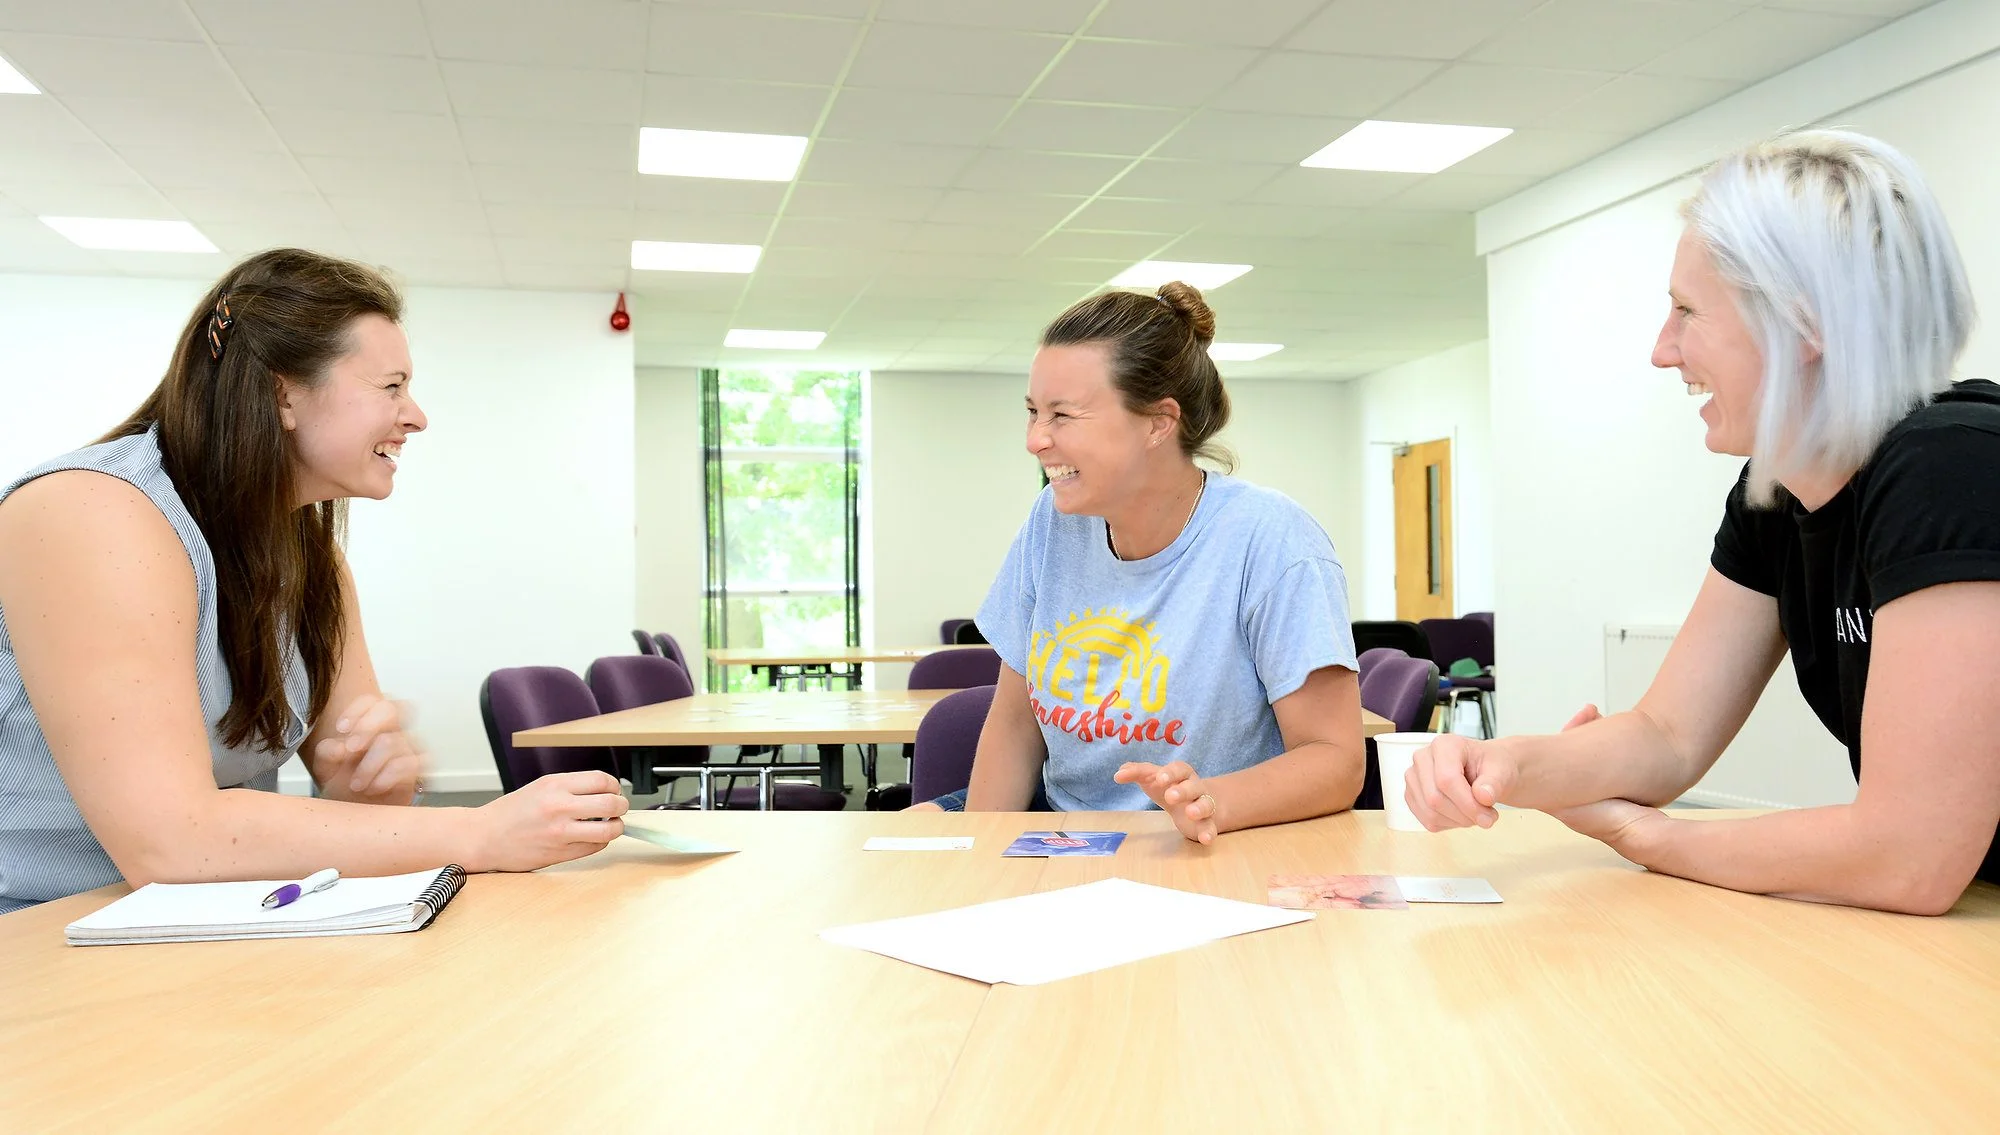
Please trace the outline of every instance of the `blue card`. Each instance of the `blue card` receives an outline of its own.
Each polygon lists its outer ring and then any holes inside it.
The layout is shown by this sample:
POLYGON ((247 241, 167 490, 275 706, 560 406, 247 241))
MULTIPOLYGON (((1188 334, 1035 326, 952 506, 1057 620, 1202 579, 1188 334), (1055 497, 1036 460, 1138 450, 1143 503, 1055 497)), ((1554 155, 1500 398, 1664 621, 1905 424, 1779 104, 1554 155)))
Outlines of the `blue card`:
POLYGON ((1020 836, 1002 852, 1005 857, 1108 856, 1115 853, 1128 833, 1118 831, 1076 832, 1030 831, 1020 836))

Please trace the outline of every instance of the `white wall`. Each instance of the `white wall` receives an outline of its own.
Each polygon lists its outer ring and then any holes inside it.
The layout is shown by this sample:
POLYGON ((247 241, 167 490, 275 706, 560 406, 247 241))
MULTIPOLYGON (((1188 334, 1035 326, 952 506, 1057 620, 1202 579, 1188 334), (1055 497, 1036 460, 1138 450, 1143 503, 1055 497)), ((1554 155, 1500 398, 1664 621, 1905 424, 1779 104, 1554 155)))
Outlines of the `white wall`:
POLYGON ((705 576, 705 545, 699 371, 687 368, 639 368, 635 375, 636 495, 636 626, 648 631, 673 633, 688 656, 696 689, 705 687, 703 584, 705 576))
MULTIPOLYGON (((1778 128, 1771 107, 1786 107, 1792 123, 1824 118, 1882 137, 1908 152, 1927 172, 1955 227, 1977 294, 1989 313, 2000 311, 2000 222, 1988 205, 2000 195, 2000 171, 1990 161, 1990 140, 2000 128, 2000 58, 1962 59, 2000 46, 1995 6, 1950 1, 1731 99, 1550 185, 1550 201, 1572 201, 1587 212, 1552 227, 1535 190, 1481 218, 1481 239, 1515 241, 1488 251, 1494 451, 1499 652, 1507 658, 1509 728, 1553 730, 1579 705, 1606 694, 1602 631, 1607 624, 1679 623, 1700 583, 1724 496, 1741 462, 1706 452, 1696 408, 1672 373, 1651 369, 1648 354, 1666 307, 1664 288, 1680 224, 1675 209, 1692 187, 1677 175, 1717 156, 1719 146, 1673 149, 1691 138, 1753 137, 1778 128), (1579 187, 1628 173, 1643 162, 1674 172, 1643 192, 1610 202, 1579 195, 1579 187)), ((2000 348, 1991 332, 1976 334, 1962 373, 1994 374, 2000 348)), ((1823 731, 1809 730, 1798 741, 1813 770, 1844 757, 1823 731)), ((1790 716, 1803 712, 1787 665, 1764 694, 1790 716)), ((1724 759, 1773 759, 1771 754, 1731 754, 1724 759)))
MULTIPOLYGON (((1041 484, 1037 462, 1024 451, 1023 375, 876 373, 872 377, 872 436, 868 473, 873 511, 874 575, 867 588, 875 643, 886 645, 934 643, 940 620, 974 615, 1041 484)), ((1354 504, 1353 419, 1348 385, 1330 382, 1229 380, 1233 421, 1219 439, 1236 451, 1240 476, 1292 495, 1325 525, 1352 577, 1359 526, 1354 504)), ((906 681, 907 666, 874 667, 880 685, 894 689, 906 681)))
POLYGON ((1366 588, 1356 588, 1356 619, 1396 619, 1393 466, 1394 443, 1417 443, 1444 438, 1451 439, 1452 504, 1455 613, 1494 609, 1492 453, 1487 343, 1480 341, 1368 375, 1353 382, 1361 444, 1357 448, 1360 539, 1366 588))
MULTIPOLYGON (((415 366, 413 392, 430 417, 430 430, 410 440, 392 499, 354 505, 349 546, 369 643, 385 691, 414 702, 435 762, 434 784, 444 791, 498 786, 475 700, 479 682, 490 669, 535 662, 582 667, 597 655, 628 650, 633 606, 632 350, 629 338, 613 335, 603 324, 609 296, 419 288, 410 290, 407 323, 415 366)), ((200 282, 0 275, 0 475, 11 474, 93 440, 129 413, 165 370, 175 335, 205 288, 200 282)))

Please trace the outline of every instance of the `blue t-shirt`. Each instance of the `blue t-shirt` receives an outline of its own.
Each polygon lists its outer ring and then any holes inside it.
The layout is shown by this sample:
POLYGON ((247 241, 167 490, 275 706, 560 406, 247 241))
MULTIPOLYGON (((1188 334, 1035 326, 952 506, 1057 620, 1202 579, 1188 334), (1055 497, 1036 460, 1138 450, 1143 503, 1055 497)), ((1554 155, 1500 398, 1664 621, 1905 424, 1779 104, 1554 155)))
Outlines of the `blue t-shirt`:
POLYGON ((1216 776, 1256 765, 1286 750, 1272 704, 1300 688, 1313 670, 1329 666, 1356 667, 1344 574, 1324 529, 1284 494, 1211 472, 1191 522, 1165 550, 1139 561, 1120 561, 1109 551, 1104 518, 1060 514, 1044 489, 1013 544, 975 622, 1006 664, 1024 676, 1049 754, 1042 778, 1050 802, 1060 810, 1142 810, 1153 806, 1141 788, 1111 779, 1122 762, 1186 760, 1201 776, 1216 776))

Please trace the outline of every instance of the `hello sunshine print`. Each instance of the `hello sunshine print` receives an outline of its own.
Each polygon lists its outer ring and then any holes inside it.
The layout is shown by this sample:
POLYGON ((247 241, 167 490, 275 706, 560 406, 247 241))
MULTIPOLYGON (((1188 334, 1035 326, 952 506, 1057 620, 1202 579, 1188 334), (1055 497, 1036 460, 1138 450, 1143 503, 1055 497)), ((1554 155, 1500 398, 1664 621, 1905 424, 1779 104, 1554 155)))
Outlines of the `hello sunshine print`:
POLYGON ((1027 675, 1031 705, 1039 722, 1087 742, 1103 741, 1124 744, 1159 741, 1176 747, 1185 743, 1185 722, 1165 715, 1172 660, 1159 649, 1157 622, 1141 623, 1124 611, 1108 608, 1098 611, 1072 612, 1055 631, 1035 631, 1030 640, 1027 675))

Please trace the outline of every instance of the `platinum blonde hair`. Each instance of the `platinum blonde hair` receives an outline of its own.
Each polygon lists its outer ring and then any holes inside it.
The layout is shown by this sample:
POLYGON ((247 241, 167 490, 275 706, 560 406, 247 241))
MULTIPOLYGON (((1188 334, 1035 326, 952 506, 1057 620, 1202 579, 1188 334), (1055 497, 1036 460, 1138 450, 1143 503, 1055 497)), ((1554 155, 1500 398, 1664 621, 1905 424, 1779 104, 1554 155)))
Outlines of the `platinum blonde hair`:
POLYGON ((1725 279, 1736 288, 1740 310, 1765 359, 1748 489, 1752 503, 1769 505, 1780 480, 1799 473, 1845 474, 1863 466, 1893 424, 1948 385, 1976 318, 1975 304, 1950 226, 1918 169, 1905 155, 1877 139, 1842 130, 1792 132, 1731 154, 1710 166, 1682 213, 1725 279))

